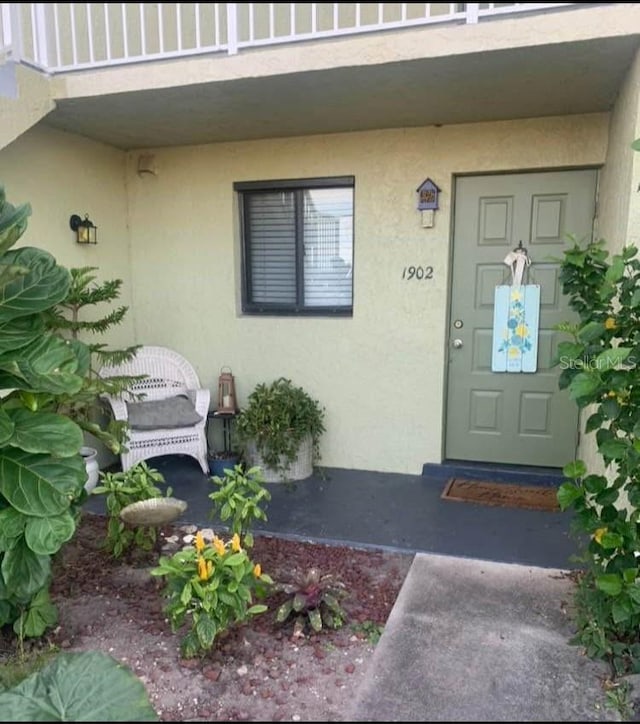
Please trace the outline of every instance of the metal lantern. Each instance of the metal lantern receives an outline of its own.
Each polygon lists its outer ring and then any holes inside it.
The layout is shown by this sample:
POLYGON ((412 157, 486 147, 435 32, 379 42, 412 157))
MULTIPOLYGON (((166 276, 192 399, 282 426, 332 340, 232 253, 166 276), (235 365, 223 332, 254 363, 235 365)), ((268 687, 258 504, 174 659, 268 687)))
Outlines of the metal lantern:
POLYGON ((235 414, 237 409, 236 402, 236 396, 234 382, 234 378, 231 372, 231 369, 227 367, 222 367, 218 382, 218 401, 217 412, 225 414, 235 414))

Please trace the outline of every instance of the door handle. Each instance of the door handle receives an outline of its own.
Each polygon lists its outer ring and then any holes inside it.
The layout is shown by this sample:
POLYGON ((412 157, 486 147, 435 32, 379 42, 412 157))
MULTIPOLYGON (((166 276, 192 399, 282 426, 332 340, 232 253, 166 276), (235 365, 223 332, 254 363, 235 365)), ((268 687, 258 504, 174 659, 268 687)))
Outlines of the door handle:
POLYGON ((457 338, 453 340, 452 344, 453 348, 458 349, 462 348, 463 346, 463 342, 461 339, 457 338))

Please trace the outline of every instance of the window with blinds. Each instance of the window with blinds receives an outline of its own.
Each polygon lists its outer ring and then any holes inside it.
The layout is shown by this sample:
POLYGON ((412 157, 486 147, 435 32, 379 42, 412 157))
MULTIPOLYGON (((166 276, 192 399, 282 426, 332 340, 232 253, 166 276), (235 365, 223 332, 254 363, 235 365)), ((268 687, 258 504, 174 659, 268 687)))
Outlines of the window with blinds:
POLYGON ((243 267, 243 310, 252 313, 314 314, 351 314, 353 290, 353 176, 329 179, 309 179, 294 181, 254 182, 237 183, 233 186, 239 195, 242 218, 243 267))

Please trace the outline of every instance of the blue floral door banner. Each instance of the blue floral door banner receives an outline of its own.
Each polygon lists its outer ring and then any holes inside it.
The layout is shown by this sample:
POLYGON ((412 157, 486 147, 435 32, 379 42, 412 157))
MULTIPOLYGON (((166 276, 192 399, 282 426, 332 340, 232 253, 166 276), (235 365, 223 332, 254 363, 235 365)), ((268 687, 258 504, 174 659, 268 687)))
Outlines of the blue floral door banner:
POLYGON ((540 286, 535 284, 521 284, 525 267, 531 263, 526 251, 518 249, 507 255, 503 262, 512 268, 512 285, 496 285, 494 300, 493 336, 492 355, 492 372, 536 372, 540 303, 540 286))

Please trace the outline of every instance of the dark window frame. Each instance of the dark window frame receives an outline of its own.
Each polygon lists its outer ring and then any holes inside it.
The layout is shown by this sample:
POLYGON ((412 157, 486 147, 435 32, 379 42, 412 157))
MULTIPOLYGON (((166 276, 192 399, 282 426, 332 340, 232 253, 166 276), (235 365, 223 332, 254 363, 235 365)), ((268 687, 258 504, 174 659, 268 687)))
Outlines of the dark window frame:
MULTIPOLYGON (((257 315, 298 316, 353 316, 353 272, 351 279, 351 305, 304 306, 303 299, 304 266, 303 245, 303 228, 304 224, 303 211, 303 195, 305 190, 324 188, 351 188, 354 193, 351 216, 355 217, 355 176, 341 176, 329 177, 260 181, 235 182, 232 187, 238 198, 240 217, 241 253, 242 261, 242 313, 257 315), (257 302, 251 300, 252 283, 251 278, 251 242, 248 219, 249 205, 245 201, 248 195, 283 190, 294 192, 294 199, 296 258, 296 302, 292 304, 257 302)), ((352 269, 355 255, 355 232, 352 232, 352 269)))

